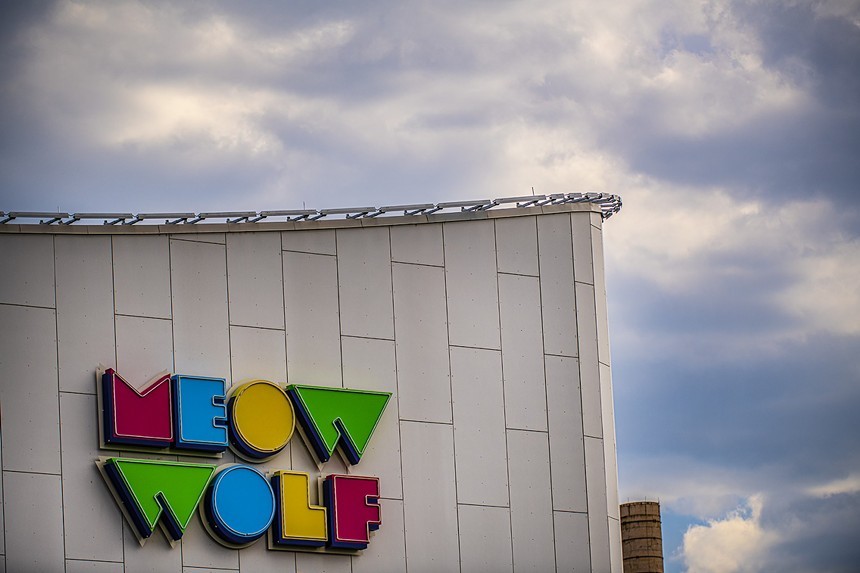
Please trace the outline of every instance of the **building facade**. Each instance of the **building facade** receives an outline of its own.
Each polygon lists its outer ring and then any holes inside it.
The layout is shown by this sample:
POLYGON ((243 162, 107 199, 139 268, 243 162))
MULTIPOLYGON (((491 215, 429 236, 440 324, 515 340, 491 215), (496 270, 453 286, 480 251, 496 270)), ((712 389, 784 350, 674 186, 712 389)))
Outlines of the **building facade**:
MULTIPOLYGON (((621 571, 621 543, 600 208, 588 202, 545 206, 423 215, 290 222, 177 225, 0 225, 0 436, 0 519, 0 564, 8 571, 374 571, 621 571), (130 447, 105 442, 104 376, 109 368, 137 389, 160 376, 178 375, 220 380, 230 389, 250 380, 380 392, 391 395, 357 464, 336 453, 323 463, 314 453, 308 431, 298 431, 271 457, 250 461, 230 448, 218 457, 171 447, 130 447), (196 510, 176 540, 158 530, 141 543, 127 507, 96 462, 129 459, 186 464, 243 464, 269 478, 281 469, 309 475, 309 505, 324 508, 321 483, 328 474, 378 477, 380 522, 363 551, 296 546, 296 552, 272 549, 271 531, 243 548, 218 538, 203 508, 196 510)), ((340 427, 339 453, 349 445, 340 427)), ((163 527, 172 508, 159 518, 163 527)))

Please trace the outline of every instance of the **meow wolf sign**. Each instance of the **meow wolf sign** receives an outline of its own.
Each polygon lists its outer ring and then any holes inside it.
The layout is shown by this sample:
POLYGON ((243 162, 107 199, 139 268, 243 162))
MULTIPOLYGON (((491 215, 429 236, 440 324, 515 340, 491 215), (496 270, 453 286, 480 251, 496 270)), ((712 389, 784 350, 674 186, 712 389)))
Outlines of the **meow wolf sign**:
POLYGON ((233 549, 247 546, 268 534, 269 549, 339 552, 366 549, 372 532, 381 525, 379 478, 359 475, 328 475, 321 482, 320 505, 311 504, 311 489, 321 481, 307 473, 289 470, 262 472, 252 465, 272 459, 289 443, 297 427, 320 466, 338 450, 351 465, 359 464, 390 397, 391 393, 300 385, 281 386, 265 380, 250 380, 228 391, 225 378, 161 374, 142 388, 134 387, 112 368, 99 372, 101 447, 109 449, 129 449, 186 455, 218 456, 229 448, 244 462, 219 465, 118 457, 99 458, 97 466, 142 545, 160 525, 171 544, 181 539, 196 510, 200 512, 205 527, 216 541, 233 549))

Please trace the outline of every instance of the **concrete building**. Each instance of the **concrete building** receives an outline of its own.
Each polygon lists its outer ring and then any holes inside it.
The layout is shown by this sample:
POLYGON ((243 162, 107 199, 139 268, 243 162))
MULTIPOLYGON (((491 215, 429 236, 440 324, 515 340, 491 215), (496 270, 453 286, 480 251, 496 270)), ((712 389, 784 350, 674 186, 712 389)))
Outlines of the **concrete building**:
POLYGON ((604 196, 574 201, 561 198, 494 205, 406 206, 403 215, 364 209, 275 215, 251 224, 260 214, 222 218, 237 222, 201 222, 154 225, 121 225, 142 218, 126 216, 113 225, 83 224, 74 216, 54 218, 51 224, 28 224, 19 213, 0 226, 0 433, 0 569, 12 572, 273 571, 623 571, 602 241, 603 218, 608 212, 604 196), (356 465, 336 455, 323 464, 297 432, 275 456, 254 464, 227 449, 219 458, 171 448, 128 448, 104 443, 105 401, 102 371, 112 369, 136 388, 167 373, 224 380, 228 388, 252 379, 320 387, 361 389, 392 395, 356 465), (297 470, 311 476, 310 505, 324 505, 317 483, 328 474, 378 476, 381 523, 364 551, 334 553, 328 549, 270 550, 266 535, 242 549, 217 541, 204 510, 196 512, 173 545, 158 530, 142 544, 95 461, 108 457, 222 466, 237 461, 270 476, 277 470, 297 470))
POLYGON ((638 501, 621 504, 620 511, 624 573, 664 573, 660 505, 657 501, 638 501))

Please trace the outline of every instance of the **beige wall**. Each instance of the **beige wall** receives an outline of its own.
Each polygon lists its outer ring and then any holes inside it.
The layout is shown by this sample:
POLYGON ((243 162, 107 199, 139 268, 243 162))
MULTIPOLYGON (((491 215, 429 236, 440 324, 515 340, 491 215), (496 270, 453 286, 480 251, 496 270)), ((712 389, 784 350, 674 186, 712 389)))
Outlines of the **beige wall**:
MULTIPOLYGON (((2 476, 0 483, 0 564, 10 571, 195 571, 194 567, 239 571, 380 571, 567 570, 622 571, 600 213, 588 204, 563 207, 499 210, 489 214, 377 219, 363 226, 351 221, 291 225, 288 231, 275 224, 132 228, 0 228, 0 413, 2 476), (225 549, 209 537, 196 517, 179 546, 171 549, 159 532, 140 548, 95 468, 95 458, 113 453, 98 449, 95 369, 101 362, 140 384, 160 370, 226 378, 229 386, 251 376, 284 382, 386 390, 395 395, 357 472, 381 477, 383 524, 366 552, 355 557, 266 551, 265 539, 241 551, 225 549)), ((304 444, 298 438, 262 469, 295 468, 318 473, 304 444)), ((331 459, 321 473, 346 472, 343 461, 331 459)))

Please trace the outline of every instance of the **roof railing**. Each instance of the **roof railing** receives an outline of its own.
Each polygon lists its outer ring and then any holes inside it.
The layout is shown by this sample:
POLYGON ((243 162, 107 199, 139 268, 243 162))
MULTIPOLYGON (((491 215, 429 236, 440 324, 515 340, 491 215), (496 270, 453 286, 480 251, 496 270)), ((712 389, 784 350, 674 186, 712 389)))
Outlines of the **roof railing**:
POLYGON ((15 212, 9 212, 3 213, 3 218, 0 222, 0 224, 4 224, 12 220, 19 219, 39 219, 39 224, 44 224, 48 225, 57 223, 70 216, 68 213, 60 212, 30 212, 19 211, 15 212))
POLYGON ((435 203, 425 203, 341 208, 250 211, 208 212, 199 213, 187 212, 130 213, 100 212, 75 213, 53 212, 0 211, 0 225, 13 221, 37 219, 40 225, 71 225, 79 221, 102 219, 104 225, 132 225, 147 221, 163 219, 165 225, 190 224, 219 219, 230 224, 255 223, 267 219, 280 219, 288 222, 315 221, 320 219, 341 217, 348 219, 372 218, 400 213, 404 216, 430 215, 441 211, 478 212, 498 208, 524 208, 571 203, 591 203, 599 206, 603 219, 607 219, 619 211, 623 205, 619 195, 590 192, 586 193, 562 193, 546 195, 531 195, 490 199, 467 200, 435 203))

